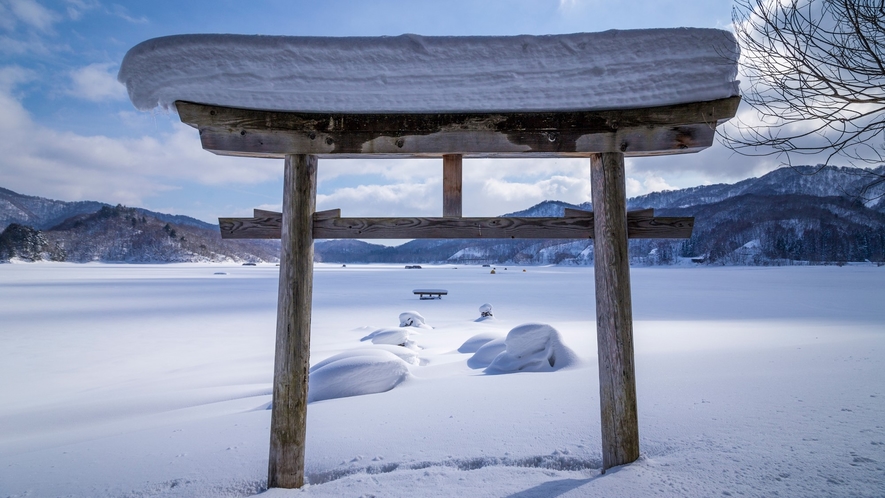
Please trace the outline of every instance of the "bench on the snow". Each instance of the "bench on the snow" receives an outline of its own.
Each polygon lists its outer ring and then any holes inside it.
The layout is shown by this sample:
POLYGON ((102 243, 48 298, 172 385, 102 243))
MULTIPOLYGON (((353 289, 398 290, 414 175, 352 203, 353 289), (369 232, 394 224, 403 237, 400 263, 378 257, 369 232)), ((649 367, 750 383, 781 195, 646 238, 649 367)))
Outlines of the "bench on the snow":
POLYGON ((428 299, 441 299, 442 295, 447 295, 448 291, 444 289, 415 289, 412 294, 419 295, 419 298, 423 300, 428 299))

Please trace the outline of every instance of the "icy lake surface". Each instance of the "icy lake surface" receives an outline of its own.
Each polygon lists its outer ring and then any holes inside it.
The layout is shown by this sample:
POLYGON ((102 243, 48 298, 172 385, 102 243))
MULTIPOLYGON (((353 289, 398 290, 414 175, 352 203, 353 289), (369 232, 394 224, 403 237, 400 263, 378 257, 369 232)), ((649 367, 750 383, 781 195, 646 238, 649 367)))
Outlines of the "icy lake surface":
MULTIPOLYGON (((487 496, 491 497, 678 496, 883 496, 885 484, 885 266, 632 269, 641 460, 602 475, 592 268, 498 268, 426 266, 418 271, 395 266, 319 265, 315 269, 312 364, 346 353, 322 367, 326 380, 356 365, 373 375, 400 375, 394 385, 368 382, 381 393, 339 397, 347 388, 309 405, 307 467, 310 484, 302 491, 270 490, 264 496, 487 496), (498 339, 496 356, 510 331, 527 323, 556 340, 513 335, 512 344, 547 344, 549 350, 574 352, 567 366, 536 371, 490 371, 467 364, 477 350, 498 339), (428 327, 411 327, 400 338, 407 347, 363 339, 382 329, 398 329, 403 312, 418 313, 428 327), (418 300, 414 288, 448 289, 443 299, 418 300), (480 305, 491 304, 495 316, 480 320, 480 305)), ((266 475, 278 267, 272 266, 46 264, 0 264, 0 497, 245 496, 263 492, 266 475)))

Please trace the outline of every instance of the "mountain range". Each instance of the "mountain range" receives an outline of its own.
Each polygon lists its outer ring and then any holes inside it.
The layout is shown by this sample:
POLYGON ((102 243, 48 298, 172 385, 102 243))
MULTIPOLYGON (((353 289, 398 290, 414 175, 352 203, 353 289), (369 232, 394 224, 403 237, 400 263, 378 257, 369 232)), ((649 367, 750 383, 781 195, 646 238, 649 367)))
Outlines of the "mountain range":
POLYGON ((93 201, 67 202, 19 194, 0 187, 0 263, 14 258, 25 261, 46 260, 80 262, 116 262, 133 263, 172 262, 279 261, 279 241, 251 240, 222 241, 217 226, 187 216, 159 213, 139 208, 115 206, 93 201))
MULTIPOLYGON (((693 236, 689 240, 631 239, 630 246, 631 263, 655 265, 694 261, 698 263, 756 265, 808 263, 818 264, 885 260, 885 182, 885 166, 872 169, 826 166, 780 168, 761 177, 748 179, 734 184, 718 184, 652 193, 628 199, 628 210, 654 208, 657 216, 695 216, 693 236)), ((593 243, 587 240, 492 240, 472 239, 432 240, 412 240, 395 248, 357 241, 318 241, 316 245, 317 260, 330 262, 455 263, 589 265, 593 260, 593 243)), ((565 208, 593 211, 591 202, 576 205, 558 201, 545 201, 527 209, 502 216, 535 217, 562 216, 565 208)))
MULTIPOLYGON (((733 184, 719 184, 653 193, 628 199, 628 210, 654 208, 657 216, 695 216, 693 236, 688 240, 634 239, 629 242, 632 264, 660 265, 681 263, 758 265, 807 263, 816 264, 867 261, 881 263, 885 258, 885 165, 875 169, 801 166, 781 169, 733 184)), ((0 259, 123 262, 246 261, 279 261, 279 242, 263 240, 221 240, 217 226, 185 216, 164 214, 141 209, 90 201, 66 202, 19 194, 0 187, 0 259)), ((338 263, 412 263, 592 265, 592 240, 544 240, 422 239, 391 247, 354 240, 324 240, 315 242, 316 261, 338 263)), ((557 201, 545 201, 522 211, 502 215, 523 217, 562 216, 565 208, 592 211, 592 202, 575 205, 557 201)))

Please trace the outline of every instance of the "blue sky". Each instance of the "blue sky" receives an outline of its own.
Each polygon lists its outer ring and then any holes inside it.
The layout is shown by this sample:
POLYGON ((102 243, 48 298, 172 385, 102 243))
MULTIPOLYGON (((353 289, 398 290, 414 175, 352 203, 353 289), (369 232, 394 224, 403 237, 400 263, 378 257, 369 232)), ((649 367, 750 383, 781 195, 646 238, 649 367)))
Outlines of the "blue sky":
MULTIPOLYGON (((0 0, 0 186, 25 194, 65 200, 93 200, 137 206, 211 221, 219 216, 248 215, 254 207, 276 209, 282 198, 282 160, 218 157, 201 149, 196 131, 181 124, 174 113, 136 111, 115 76, 126 50, 149 38, 181 33, 224 33, 333 36, 418 34, 429 35, 489 35, 546 34, 615 29, 691 26, 730 29, 731 1, 596 0, 370 1, 165 1, 113 2, 94 0, 0 0)), ((322 160, 319 171, 318 209, 342 208, 345 216, 441 215, 441 160, 322 160)), ((577 203, 589 200, 589 164, 587 159, 529 160, 464 160, 464 215, 491 216, 522 209, 548 198, 577 203)), ((719 144, 699 154, 627 160, 628 195, 637 195, 651 191, 733 181, 760 175, 778 166, 777 159, 737 157, 719 144)))

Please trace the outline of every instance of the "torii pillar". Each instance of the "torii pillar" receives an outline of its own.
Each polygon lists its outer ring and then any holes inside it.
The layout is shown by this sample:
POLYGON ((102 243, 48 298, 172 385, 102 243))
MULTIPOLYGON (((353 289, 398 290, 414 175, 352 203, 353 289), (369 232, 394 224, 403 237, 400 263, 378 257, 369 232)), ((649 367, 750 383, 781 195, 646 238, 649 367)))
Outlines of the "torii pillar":
POLYGON ((616 152, 591 155, 591 191, 594 216, 594 261, 599 381, 603 466, 603 470, 634 461, 639 457, 639 442, 633 344, 632 309, 629 266, 624 154, 616 152))
POLYGON ((286 156, 285 162, 281 235, 281 249, 274 372, 268 471, 268 487, 297 488, 304 485, 304 460, 305 456, 308 378, 312 300, 314 243, 313 236, 313 215, 315 211, 317 179, 317 159, 315 155, 298 154, 286 156))

